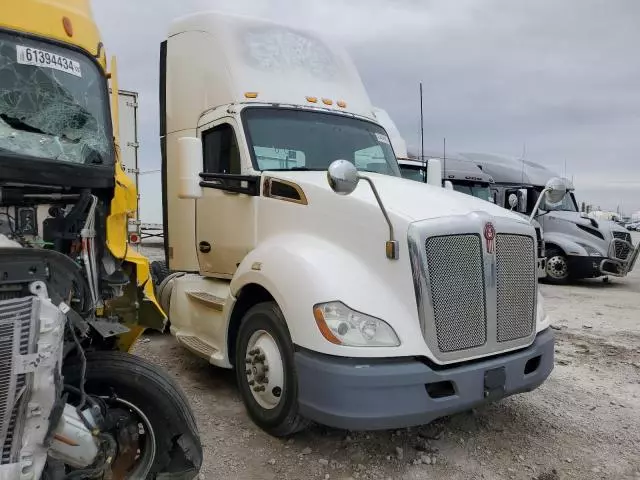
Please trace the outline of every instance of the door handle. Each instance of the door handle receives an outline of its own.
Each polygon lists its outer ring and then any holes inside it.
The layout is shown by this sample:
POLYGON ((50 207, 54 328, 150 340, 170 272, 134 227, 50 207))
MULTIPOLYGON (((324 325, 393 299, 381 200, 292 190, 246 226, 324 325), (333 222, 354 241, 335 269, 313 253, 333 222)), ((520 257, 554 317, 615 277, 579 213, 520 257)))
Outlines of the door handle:
POLYGON ((199 242, 199 248, 200 252, 205 253, 209 253, 211 250, 211 246, 208 242, 204 241, 200 241, 202 242, 199 242))

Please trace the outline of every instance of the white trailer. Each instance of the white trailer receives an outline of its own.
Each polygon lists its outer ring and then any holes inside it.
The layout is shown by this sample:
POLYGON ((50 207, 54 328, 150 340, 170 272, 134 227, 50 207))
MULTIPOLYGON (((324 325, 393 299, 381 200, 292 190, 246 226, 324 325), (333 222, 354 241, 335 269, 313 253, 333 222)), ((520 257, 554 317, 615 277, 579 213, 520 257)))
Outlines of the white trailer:
POLYGON ((129 223, 128 230, 130 243, 135 244, 140 243, 141 235, 140 204, 139 179, 138 154, 139 147, 138 134, 138 93, 133 91, 119 90, 119 94, 118 98, 119 102, 118 114, 119 118, 120 152, 121 160, 124 172, 129 176, 136 186, 137 196, 137 205, 135 217, 129 219, 129 223))

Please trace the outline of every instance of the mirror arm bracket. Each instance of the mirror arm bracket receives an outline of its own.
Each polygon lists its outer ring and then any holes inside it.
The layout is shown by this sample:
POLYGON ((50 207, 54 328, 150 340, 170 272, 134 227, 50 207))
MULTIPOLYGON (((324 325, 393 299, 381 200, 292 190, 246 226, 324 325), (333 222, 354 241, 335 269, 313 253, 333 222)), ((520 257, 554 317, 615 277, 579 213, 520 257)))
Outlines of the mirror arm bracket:
POLYGON ((368 177, 359 175, 359 178, 366 181, 370 186, 387 223, 389 230, 389 239, 386 243, 386 255, 388 259, 395 260, 399 259, 399 245, 398 241, 394 239, 394 229, 386 208, 385 208, 373 181, 368 177))
POLYGON ((539 207, 541 203, 544 196, 550 189, 549 187, 546 187, 539 195, 530 216, 529 221, 531 223, 535 217, 539 209, 539 207))

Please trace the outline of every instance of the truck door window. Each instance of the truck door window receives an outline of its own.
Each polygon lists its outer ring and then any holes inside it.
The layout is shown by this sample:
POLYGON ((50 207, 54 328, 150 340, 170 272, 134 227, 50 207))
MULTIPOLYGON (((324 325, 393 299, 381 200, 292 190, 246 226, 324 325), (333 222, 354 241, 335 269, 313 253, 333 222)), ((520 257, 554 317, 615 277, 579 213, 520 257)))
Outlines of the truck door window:
POLYGON ((231 125, 226 123, 214 127, 202 133, 203 151, 203 171, 207 173, 240 174, 241 172, 240 156, 235 133, 231 125))

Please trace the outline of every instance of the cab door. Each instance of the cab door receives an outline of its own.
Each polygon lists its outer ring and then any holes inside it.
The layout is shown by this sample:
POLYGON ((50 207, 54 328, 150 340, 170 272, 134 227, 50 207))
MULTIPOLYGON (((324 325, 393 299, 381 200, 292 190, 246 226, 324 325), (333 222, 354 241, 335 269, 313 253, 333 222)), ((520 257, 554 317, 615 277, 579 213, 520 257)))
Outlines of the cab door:
POLYGON ((203 147, 203 171, 202 176, 203 196, 196 201, 196 244, 201 274, 221 278, 231 278, 242 260, 255 246, 256 224, 256 205, 259 192, 259 176, 241 175, 242 165, 250 165, 249 158, 244 158, 238 140, 238 125, 232 117, 225 117, 200 127, 198 132, 201 138, 203 147))

